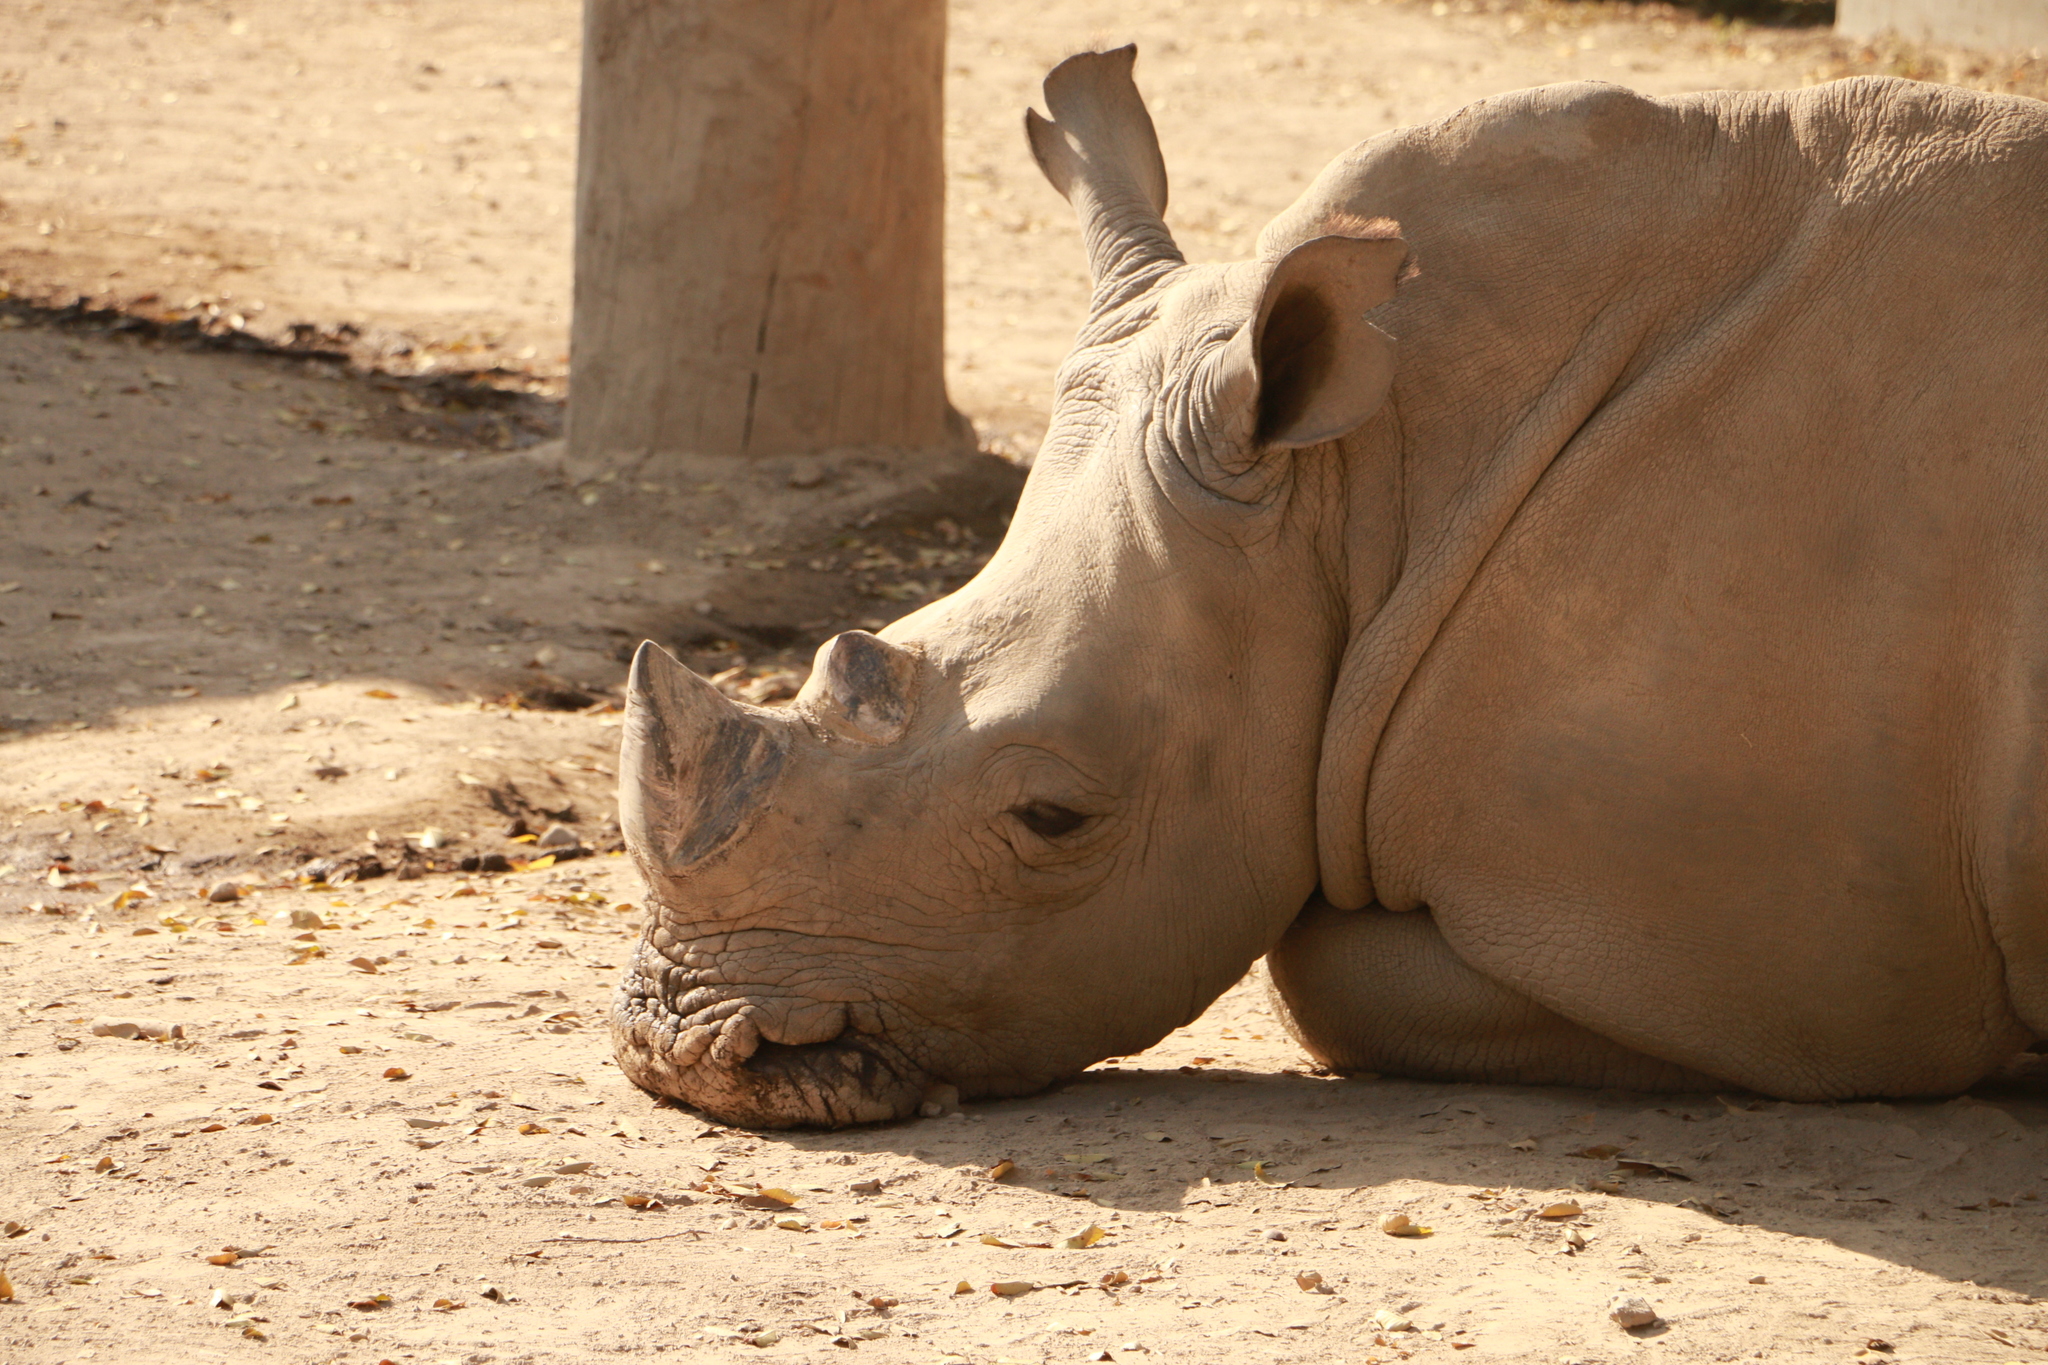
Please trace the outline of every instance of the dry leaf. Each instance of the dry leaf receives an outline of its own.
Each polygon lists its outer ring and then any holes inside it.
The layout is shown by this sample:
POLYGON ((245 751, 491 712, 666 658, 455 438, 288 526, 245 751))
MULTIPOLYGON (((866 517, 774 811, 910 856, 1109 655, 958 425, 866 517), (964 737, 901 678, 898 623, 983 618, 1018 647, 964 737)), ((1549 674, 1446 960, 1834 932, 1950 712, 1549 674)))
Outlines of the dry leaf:
POLYGON ((523 1179, 520 1183, 525 1187, 532 1188, 544 1188, 553 1183, 558 1177, 551 1175, 537 1175, 523 1179))
POLYGON ((849 1188, 852 1193, 863 1195, 872 1195, 881 1194, 883 1187, 882 1182, 878 1179, 854 1182, 849 1188))
POLYGON ((1536 1140, 1532 1137, 1526 1137, 1509 1143, 1511 1150, 1523 1152, 1534 1152, 1538 1145, 1536 1140))
POLYGON ((411 1127, 417 1129, 435 1129, 451 1126, 450 1121, 419 1117, 409 1117, 404 1121, 411 1127))
POLYGON ((343 1055, 359 1055, 365 1052, 365 1049, 359 1046, 347 1045, 340 1045, 338 1050, 343 1055))
POLYGON ((1295 1280, 1299 1288, 1306 1292, 1312 1292, 1324 1287, 1324 1278, 1319 1272, 1311 1271, 1296 1274, 1295 1280))
POLYGON ((1692 1177, 1678 1164, 1645 1158, 1621 1157, 1616 1162, 1617 1168, 1633 1172, 1654 1174, 1680 1180, 1690 1181, 1692 1177))
POLYGON ((524 1122, 519 1124, 516 1130, 520 1135, 547 1135, 551 1130, 539 1124, 530 1122, 524 1122))
POLYGON ((789 1215, 773 1220, 774 1226, 782 1230, 795 1231, 810 1231, 810 1224, 808 1220, 798 1215, 789 1215))
POLYGON ((0 1271, 0 1301, 11 1302, 15 1300, 16 1294, 15 1287, 4 1271, 0 1271))
POLYGON ((587 1161, 577 1161, 563 1164, 551 1169, 558 1175, 574 1175, 581 1174, 591 1169, 594 1163, 587 1161))
POLYGON ((380 974, 377 964, 369 958, 359 956, 349 960, 347 965, 367 974, 380 974))
POLYGON ((393 700, 398 699, 397 694, 382 688, 373 688, 365 691, 363 695, 370 698, 384 700, 393 700))
POLYGON ((409 1079, 411 1073, 401 1067, 394 1066, 385 1069, 382 1074, 384 1079, 398 1081, 409 1079))
POLYGON ((1411 1321, 1406 1315, 1395 1310, 1382 1308, 1377 1310, 1372 1314, 1372 1321, 1379 1330, 1385 1332, 1403 1332, 1415 1330, 1411 1321))
POLYGON ((1379 1225, 1381 1231, 1387 1235, 1399 1237, 1424 1237, 1432 1234, 1433 1229, 1417 1224, 1405 1213, 1393 1213, 1382 1218, 1379 1225))
POLYGON ((1005 1241, 992 1234, 983 1234, 979 1240, 982 1244, 1005 1249, 1014 1249, 1016 1244, 1005 1241))
MULTIPOLYGON (((973 1292, 973 1287, 970 1282, 964 1280, 956 1283, 952 1293, 956 1295, 969 1294, 973 1292)), ((12 1285, 8 1285, 8 1297, 11 1297, 12 1285)))
POLYGON ((1583 1215, 1583 1208, 1575 1201, 1566 1200, 1547 1205, 1538 1212, 1537 1216, 1546 1219, 1567 1219, 1583 1215))
POLYGON ((348 1306, 357 1310, 366 1312, 384 1308, 393 1302, 392 1297, 387 1293, 380 1292, 361 1300, 351 1301, 348 1306))
POLYGON ((1003 1159, 994 1165, 988 1172, 988 1178, 997 1182, 1005 1179, 1015 1171, 1016 1167, 1014 1161, 1007 1159, 1003 1159))
POLYGON ((207 1263, 216 1266, 231 1266, 236 1264, 240 1258, 239 1253, 234 1251, 225 1251, 218 1254, 208 1256, 204 1258, 207 1263))
POLYGON ((989 1292, 1002 1297, 1016 1297, 1031 1292, 1034 1286, 1031 1282, 1021 1281, 1008 1281, 992 1283, 989 1292))
POLYGON ((1092 1224, 1078 1233, 1059 1242, 1059 1246, 1064 1249, 1084 1249, 1092 1247, 1103 1240, 1107 1234, 1100 1226, 1092 1224))
POLYGON ((1062 1154, 1061 1159, 1069 1164, 1082 1165, 1103 1163, 1111 1160, 1110 1154, 1070 1153, 1062 1154))
POLYGON ((437 1298, 432 1306, 435 1311, 446 1312, 457 1311, 467 1306, 462 1303, 446 1298, 437 1298))
POLYGON ((1615 1157, 1623 1150, 1622 1146, 1615 1144, 1598 1144, 1573 1151, 1571 1155, 1577 1157, 1598 1160, 1605 1160, 1615 1157))

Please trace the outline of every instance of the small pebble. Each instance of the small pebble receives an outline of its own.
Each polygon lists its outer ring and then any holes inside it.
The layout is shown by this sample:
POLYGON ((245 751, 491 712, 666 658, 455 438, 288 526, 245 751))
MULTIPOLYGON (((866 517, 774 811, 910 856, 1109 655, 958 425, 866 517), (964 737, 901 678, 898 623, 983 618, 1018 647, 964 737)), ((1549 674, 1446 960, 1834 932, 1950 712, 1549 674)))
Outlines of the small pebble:
POLYGON ((227 903, 239 900, 242 895, 242 889, 233 882, 223 881, 210 888, 207 894, 208 901, 214 903, 227 903))
POLYGON ((155 1019, 104 1017, 93 1022, 90 1032, 95 1036, 134 1039, 146 1038, 155 1040, 182 1039, 185 1035, 183 1026, 155 1019))
POLYGON ((549 827, 536 842, 535 847, 544 849, 574 846, 580 841, 574 831, 561 824, 556 824, 549 827))
POLYGON ((1660 1320, 1653 1305, 1645 1298, 1639 1295, 1618 1294, 1609 1304, 1609 1317, 1625 1330, 1650 1326, 1660 1320))

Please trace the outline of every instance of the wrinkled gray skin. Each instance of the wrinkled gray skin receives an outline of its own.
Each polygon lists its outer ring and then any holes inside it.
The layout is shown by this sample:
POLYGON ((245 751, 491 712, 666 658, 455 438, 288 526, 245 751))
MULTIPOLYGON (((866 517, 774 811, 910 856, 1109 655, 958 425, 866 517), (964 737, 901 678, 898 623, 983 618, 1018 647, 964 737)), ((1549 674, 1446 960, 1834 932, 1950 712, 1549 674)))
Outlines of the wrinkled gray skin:
POLYGON ((1607 85, 1562 85, 1482 102, 1437 125, 1385 134, 1337 160, 1239 265, 1186 266, 1162 223, 1166 178, 1125 50, 1062 63, 1027 129, 1040 165, 1079 211, 1096 283, 1090 316, 1059 376, 1051 425, 1007 539, 974 582, 874 635, 837 636, 796 704, 781 713, 734 705, 650 645, 635 662, 622 772, 627 839, 650 884, 651 925, 613 1008, 618 1059, 633 1081, 740 1125, 842 1124, 904 1116, 935 1083, 977 1096, 1022 1094, 1188 1022, 1264 952, 1303 1045, 1328 1064, 1423 1076, 1662 1088, 1724 1082, 1794 1099, 1959 1089, 2048 1032, 2048 106, 1892 80, 1652 101, 1607 85))

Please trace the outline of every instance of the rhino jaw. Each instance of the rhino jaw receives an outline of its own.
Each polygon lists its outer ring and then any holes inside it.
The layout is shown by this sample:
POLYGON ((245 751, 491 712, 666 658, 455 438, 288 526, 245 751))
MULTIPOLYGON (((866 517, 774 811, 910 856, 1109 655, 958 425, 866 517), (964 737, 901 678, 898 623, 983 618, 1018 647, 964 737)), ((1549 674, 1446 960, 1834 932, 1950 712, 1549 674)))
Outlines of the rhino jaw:
POLYGON ((836 1127, 904 1118, 913 1113, 928 1088, 928 1077, 874 1029, 870 1011, 842 1006, 823 1008, 785 998, 725 995, 684 1014, 690 1003, 664 998, 672 962, 644 940, 611 1005, 615 1055, 625 1077, 644 1090, 674 1098, 727 1124, 749 1128, 836 1127))
POLYGON ((767 720, 730 699, 649 640, 637 650, 630 670, 620 758, 620 822, 626 844, 650 879, 680 874, 728 844, 765 802, 784 764, 784 739, 767 720))

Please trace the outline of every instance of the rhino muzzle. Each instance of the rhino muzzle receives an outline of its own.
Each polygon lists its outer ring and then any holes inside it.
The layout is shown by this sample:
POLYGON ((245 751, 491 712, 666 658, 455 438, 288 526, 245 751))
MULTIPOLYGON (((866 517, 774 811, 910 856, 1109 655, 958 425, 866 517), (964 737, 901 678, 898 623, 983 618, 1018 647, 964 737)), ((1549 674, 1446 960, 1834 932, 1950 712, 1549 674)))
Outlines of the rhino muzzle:
POLYGON ((918 658, 864 631, 839 634, 820 648, 810 681, 786 712, 747 706, 732 700, 649 641, 632 661, 622 739, 620 813, 625 840, 648 883, 651 923, 612 1005, 615 1051, 624 1074, 642 1088, 683 1101, 729 1123, 752 1127, 835 1126, 900 1117, 914 1110, 925 1089, 925 1077, 884 1035, 876 1005, 813 1000, 789 988, 743 981, 748 968, 724 949, 731 925, 744 914, 759 924, 761 906, 716 890, 720 860, 772 806, 795 745, 849 743, 863 749, 895 744, 912 721, 918 658))
POLYGON ((874 1008, 793 999, 778 992, 692 986, 690 975, 645 941, 611 1007, 615 1049, 623 1074, 641 1088, 679 1100, 730 1124, 760 1128, 806 1126, 835 1127, 904 1117, 914 1110, 926 1089, 926 1078, 880 1033, 874 1008))

